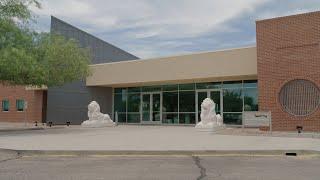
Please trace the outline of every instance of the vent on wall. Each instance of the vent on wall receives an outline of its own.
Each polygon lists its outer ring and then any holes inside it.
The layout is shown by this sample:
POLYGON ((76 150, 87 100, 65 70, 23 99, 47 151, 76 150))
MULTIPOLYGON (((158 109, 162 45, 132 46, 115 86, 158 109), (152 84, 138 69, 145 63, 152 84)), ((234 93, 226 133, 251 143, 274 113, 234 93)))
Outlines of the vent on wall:
POLYGON ((285 111, 293 115, 300 116, 305 116, 310 114, 317 110, 319 106, 320 102, 320 91, 318 87, 312 82, 308 80, 301 79, 298 79, 287 82, 281 89, 279 96, 279 100, 282 107, 285 111))

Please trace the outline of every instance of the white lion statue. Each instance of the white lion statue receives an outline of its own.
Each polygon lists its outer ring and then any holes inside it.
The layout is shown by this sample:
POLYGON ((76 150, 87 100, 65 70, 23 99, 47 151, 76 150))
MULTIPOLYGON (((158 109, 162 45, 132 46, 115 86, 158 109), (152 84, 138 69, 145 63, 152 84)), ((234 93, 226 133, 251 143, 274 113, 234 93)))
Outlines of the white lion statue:
POLYGON ((95 101, 92 101, 88 106, 88 114, 89 120, 82 122, 81 126, 86 127, 98 127, 113 126, 116 124, 113 122, 108 114, 104 114, 100 112, 100 108, 99 104, 95 101))
POLYGON ((205 98, 207 99, 204 99, 201 105, 201 113, 200 115, 201 121, 194 127, 199 128, 211 128, 222 127, 224 126, 223 121, 223 120, 220 114, 217 115, 215 111, 215 105, 214 101, 209 98, 205 98))

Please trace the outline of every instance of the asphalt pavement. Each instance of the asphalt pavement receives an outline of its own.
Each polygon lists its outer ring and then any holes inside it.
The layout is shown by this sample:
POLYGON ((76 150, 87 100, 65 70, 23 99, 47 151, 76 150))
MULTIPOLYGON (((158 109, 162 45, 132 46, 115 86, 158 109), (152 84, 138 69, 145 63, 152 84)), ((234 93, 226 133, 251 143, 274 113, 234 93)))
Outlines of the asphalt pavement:
POLYGON ((140 180, 159 179, 186 180, 190 179, 235 180, 299 180, 318 180, 320 176, 320 158, 308 156, 289 157, 281 156, 258 157, 250 156, 237 157, 229 156, 134 156, 45 156, 20 156, 6 160, 0 161, 0 180, 62 180, 100 180, 105 179, 109 180, 118 179, 140 180))

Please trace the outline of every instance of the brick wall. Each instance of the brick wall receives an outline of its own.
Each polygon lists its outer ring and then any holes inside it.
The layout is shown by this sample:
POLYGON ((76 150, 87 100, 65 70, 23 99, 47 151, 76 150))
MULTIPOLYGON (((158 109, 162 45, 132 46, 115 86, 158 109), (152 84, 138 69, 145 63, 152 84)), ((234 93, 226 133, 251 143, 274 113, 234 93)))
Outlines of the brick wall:
POLYGON ((258 75, 259 87, 259 110, 271 110, 272 114, 272 118, 273 130, 296 130, 296 126, 303 126, 304 130, 311 131, 320 131, 320 111, 319 107, 313 114, 306 116, 297 116, 291 115, 283 110, 279 102, 279 93, 283 85, 287 82, 294 79, 306 79, 315 83, 319 89, 320 85, 320 12, 309 13, 296 15, 271 19, 264 20, 256 22, 257 45, 258 75))
POLYGON ((0 122, 25 122, 25 118, 26 116, 27 122, 33 123, 35 121, 41 122, 42 120, 42 107, 43 91, 39 90, 25 90, 25 86, 6 86, 0 85, 0 122), (17 111, 16 106, 16 100, 19 99, 23 99, 28 102, 28 107, 26 111, 28 113, 17 111), (4 99, 8 99, 10 104, 9 111, 7 112, 3 112, 2 109, 2 100, 4 99))

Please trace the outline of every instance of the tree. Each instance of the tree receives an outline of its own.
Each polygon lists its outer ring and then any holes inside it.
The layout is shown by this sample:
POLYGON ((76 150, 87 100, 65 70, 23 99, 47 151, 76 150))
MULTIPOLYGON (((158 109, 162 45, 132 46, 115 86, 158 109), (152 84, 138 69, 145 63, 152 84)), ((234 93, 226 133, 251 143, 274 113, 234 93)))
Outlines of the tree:
POLYGON ((40 8, 40 4, 35 0, 1 0, 0 3, 0 82, 3 83, 14 85, 59 86, 72 81, 86 78, 90 73, 88 65, 90 64, 90 57, 88 49, 80 48, 75 40, 68 40, 61 36, 48 33, 38 33, 33 30, 28 28, 28 23, 32 18, 29 8, 32 4, 40 8))
POLYGON ((40 3, 36 0, 1 0, 0 3, 0 19, 3 20, 12 20, 15 18, 21 21, 26 22, 30 20, 31 18, 31 12, 28 7, 29 7, 33 5, 39 8, 41 7, 40 3))

